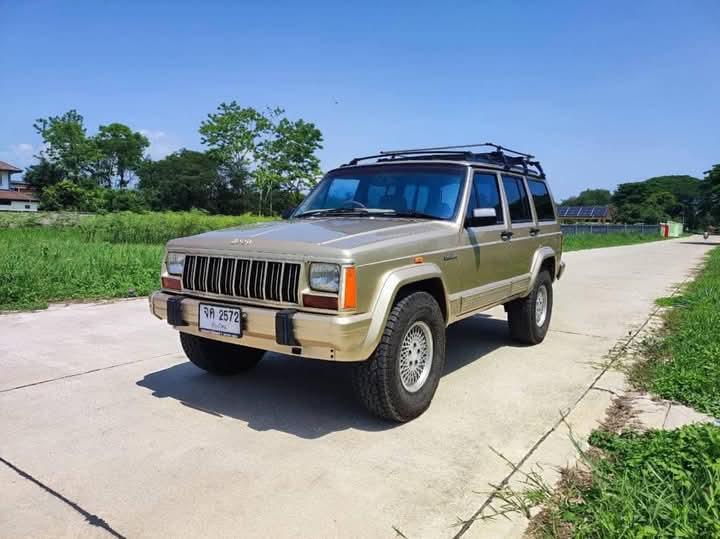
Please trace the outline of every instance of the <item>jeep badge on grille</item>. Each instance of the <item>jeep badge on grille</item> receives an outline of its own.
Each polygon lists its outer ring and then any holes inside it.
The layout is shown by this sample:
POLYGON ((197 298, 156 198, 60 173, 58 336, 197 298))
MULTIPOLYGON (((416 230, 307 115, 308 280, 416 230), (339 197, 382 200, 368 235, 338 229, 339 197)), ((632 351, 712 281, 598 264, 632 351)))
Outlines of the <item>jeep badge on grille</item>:
POLYGON ((238 245, 247 246, 252 245, 253 241, 252 239, 244 239, 236 238, 229 242, 233 245, 238 245))

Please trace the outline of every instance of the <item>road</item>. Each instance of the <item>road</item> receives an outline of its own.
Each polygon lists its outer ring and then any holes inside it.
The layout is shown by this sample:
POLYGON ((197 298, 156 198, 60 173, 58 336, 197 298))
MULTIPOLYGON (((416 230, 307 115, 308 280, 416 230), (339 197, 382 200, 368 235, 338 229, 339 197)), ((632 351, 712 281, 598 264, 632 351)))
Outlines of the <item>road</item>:
MULTIPOLYGON (((57 307, 43 312, 0 315, 0 537, 65 537, 396 537, 396 529, 409 538, 516 534, 480 520, 462 527, 456 522, 471 518, 485 502, 491 483, 501 482, 509 468, 490 448, 495 448, 515 462, 545 454, 560 456, 548 439, 561 413, 592 401, 599 362, 616 343, 643 326, 656 298, 670 293, 700 263, 712 244, 695 238, 566 254, 567 273, 555 288, 555 309, 548 338, 538 347, 519 347, 510 342, 502 308, 464 321, 449 329, 447 370, 429 411, 406 425, 392 425, 373 419, 357 404, 350 390, 348 366, 269 355, 250 375, 218 380, 189 364, 181 354, 176 333, 148 313, 145 300, 57 307)), ((606 401, 583 418, 587 429, 600 419, 606 401)))

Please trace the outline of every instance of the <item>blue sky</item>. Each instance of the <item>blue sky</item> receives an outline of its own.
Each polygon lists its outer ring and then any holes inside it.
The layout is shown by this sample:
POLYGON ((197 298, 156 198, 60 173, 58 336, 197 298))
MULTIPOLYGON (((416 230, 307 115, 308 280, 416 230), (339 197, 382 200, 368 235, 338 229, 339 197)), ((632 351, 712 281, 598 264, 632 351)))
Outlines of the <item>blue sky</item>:
POLYGON ((148 133, 155 158, 182 147, 199 148, 198 124, 222 101, 236 100, 247 107, 283 106, 289 117, 314 121, 325 135, 322 164, 326 170, 354 156, 389 148, 495 141, 540 156, 559 199, 589 187, 614 188, 617 183, 663 174, 701 174, 720 159, 720 1, 555 2, 283 2, 82 1, 52 2, 0 0, 3 28, 0 37, 0 64, 4 78, 0 88, 0 159, 26 167, 41 143, 31 127, 34 119, 75 108, 83 114, 91 133, 101 124, 118 121, 148 133))

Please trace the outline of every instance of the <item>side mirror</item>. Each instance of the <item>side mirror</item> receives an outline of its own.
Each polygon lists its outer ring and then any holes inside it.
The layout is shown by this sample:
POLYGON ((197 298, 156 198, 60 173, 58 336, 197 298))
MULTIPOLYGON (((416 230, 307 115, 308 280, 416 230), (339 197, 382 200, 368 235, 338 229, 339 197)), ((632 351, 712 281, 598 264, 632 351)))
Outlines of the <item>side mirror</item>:
POLYGON ((287 208, 281 212, 281 218, 284 219, 288 219, 292 214, 295 211, 296 207, 289 207, 291 208, 287 208))
POLYGON ((486 226, 497 224, 497 214, 495 208, 474 208, 467 220, 466 225, 471 227, 486 226))

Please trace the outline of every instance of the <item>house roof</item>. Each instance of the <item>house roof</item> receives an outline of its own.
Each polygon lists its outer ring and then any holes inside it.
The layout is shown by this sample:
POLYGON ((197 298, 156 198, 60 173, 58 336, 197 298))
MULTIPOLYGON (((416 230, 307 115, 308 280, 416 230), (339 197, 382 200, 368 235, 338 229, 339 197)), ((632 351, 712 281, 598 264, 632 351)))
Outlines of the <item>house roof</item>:
POLYGON ((25 201, 32 202, 40 200, 35 194, 26 192, 21 192, 6 190, 0 190, 0 200, 19 201, 25 201))
POLYGON ((22 172, 22 169, 16 167, 6 162, 2 161, 0 161, 0 171, 18 172, 22 172))

